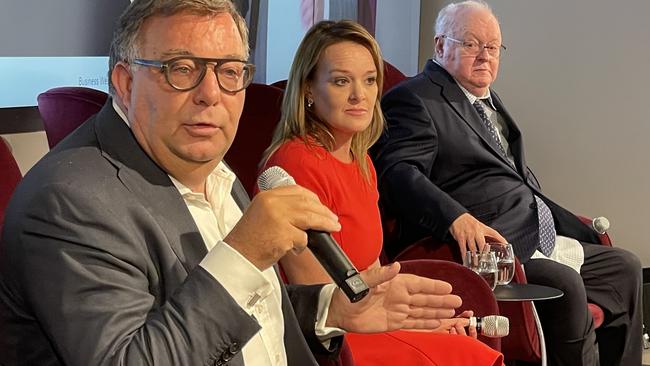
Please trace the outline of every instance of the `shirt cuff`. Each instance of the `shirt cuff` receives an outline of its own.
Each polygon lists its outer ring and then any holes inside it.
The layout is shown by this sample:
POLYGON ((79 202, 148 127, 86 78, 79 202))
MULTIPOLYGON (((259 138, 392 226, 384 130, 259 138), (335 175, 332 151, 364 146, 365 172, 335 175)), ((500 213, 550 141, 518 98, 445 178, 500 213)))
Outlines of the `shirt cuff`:
POLYGON ((318 338, 326 349, 329 349, 331 337, 332 338, 343 335, 346 333, 343 329, 332 327, 327 327, 325 326, 328 314, 328 310, 330 305, 333 294, 337 287, 335 284, 327 284, 322 287, 319 297, 315 328, 315 333, 318 338))
POLYGON ((265 278, 264 274, 238 252, 223 241, 219 241, 208 253, 199 264, 216 279, 242 308, 247 311, 259 300, 265 298, 271 294, 273 289, 272 284, 265 278), (228 262, 228 266, 223 264, 228 262))

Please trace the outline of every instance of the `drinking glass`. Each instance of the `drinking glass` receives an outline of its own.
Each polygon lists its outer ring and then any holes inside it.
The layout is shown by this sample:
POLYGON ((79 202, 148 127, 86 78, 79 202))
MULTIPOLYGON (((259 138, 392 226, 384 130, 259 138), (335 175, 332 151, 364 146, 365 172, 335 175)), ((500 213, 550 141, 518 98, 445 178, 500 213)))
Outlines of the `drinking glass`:
POLYGON ((515 270, 515 258, 512 245, 507 243, 490 243, 490 251, 494 253, 496 258, 498 271, 497 282, 498 285, 506 285, 510 283, 513 278, 515 270))
POLYGON ((478 274, 482 277, 493 290, 496 286, 497 282, 497 275, 498 271, 495 253, 488 250, 485 250, 479 253, 467 251, 464 260, 464 265, 478 274))

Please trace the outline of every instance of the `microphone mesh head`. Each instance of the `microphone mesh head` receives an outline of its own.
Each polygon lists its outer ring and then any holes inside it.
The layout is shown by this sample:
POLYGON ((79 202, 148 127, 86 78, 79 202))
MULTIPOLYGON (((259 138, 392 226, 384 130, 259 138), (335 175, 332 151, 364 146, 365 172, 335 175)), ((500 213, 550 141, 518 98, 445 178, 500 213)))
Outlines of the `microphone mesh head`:
POLYGON ((481 318, 481 334, 487 337, 498 338, 507 336, 509 333, 509 320, 507 317, 495 315, 489 315, 481 318))
POLYGON ((295 181, 285 170, 278 166, 273 166, 266 169, 259 177, 257 182, 258 186, 261 191, 269 190, 274 188, 282 186, 295 185, 295 181))

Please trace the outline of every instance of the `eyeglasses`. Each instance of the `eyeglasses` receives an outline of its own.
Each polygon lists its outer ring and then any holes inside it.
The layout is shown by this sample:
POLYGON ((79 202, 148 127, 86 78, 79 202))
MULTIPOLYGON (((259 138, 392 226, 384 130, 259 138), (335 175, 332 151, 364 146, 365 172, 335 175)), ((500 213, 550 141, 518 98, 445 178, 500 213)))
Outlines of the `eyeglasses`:
POLYGON ((492 57, 499 58, 502 52, 506 50, 506 48, 504 45, 494 44, 481 44, 475 41, 468 41, 455 39, 446 35, 441 35, 440 37, 451 41, 460 44, 463 48, 464 52, 468 55, 472 56, 476 56, 483 52, 484 48, 492 57))
POLYGON ((218 84, 222 90, 231 93, 236 93, 243 90, 249 86, 252 81, 255 65, 246 63, 245 61, 236 59, 218 59, 182 56, 165 61, 138 59, 133 60, 134 64, 150 67, 160 68, 161 72, 165 74, 166 81, 175 89, 181 91, 188 91, 198 86, 202 81, 207 73, 207 66, 213 64, 214 71, 217 77, 218 84))

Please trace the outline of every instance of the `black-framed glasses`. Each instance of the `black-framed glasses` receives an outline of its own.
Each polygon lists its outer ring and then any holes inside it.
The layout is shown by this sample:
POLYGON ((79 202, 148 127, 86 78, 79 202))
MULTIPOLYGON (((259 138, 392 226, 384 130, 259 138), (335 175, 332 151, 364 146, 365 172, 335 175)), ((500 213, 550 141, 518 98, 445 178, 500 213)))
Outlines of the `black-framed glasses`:
POLYGON ((492 57, 499 58, 506 48, 503 44, 490 43, 482 44, 478 42, 469 40, 460 40, 450 37, 446 35, 441 35, 440 37, 451 41, 457 43, 461 45, 465 53, 472 56, 476 56, 480 54, 485 49, 492 57))
POLYGON ((141 59, 134 59, 133 64, 157 68, 161 70, 170 86, 179 91, 188 91, 198 86, 202 81, 207 73, 208 65, 213 65, 213 69, 217 77, 218 84, 222 90, 231 93, 236 93, 243 90, 249 86, 252 81, 255 68, 255 65, 247 63, 246 61, 237 59, 223 59, 180 56, 165 61, 141 59))

